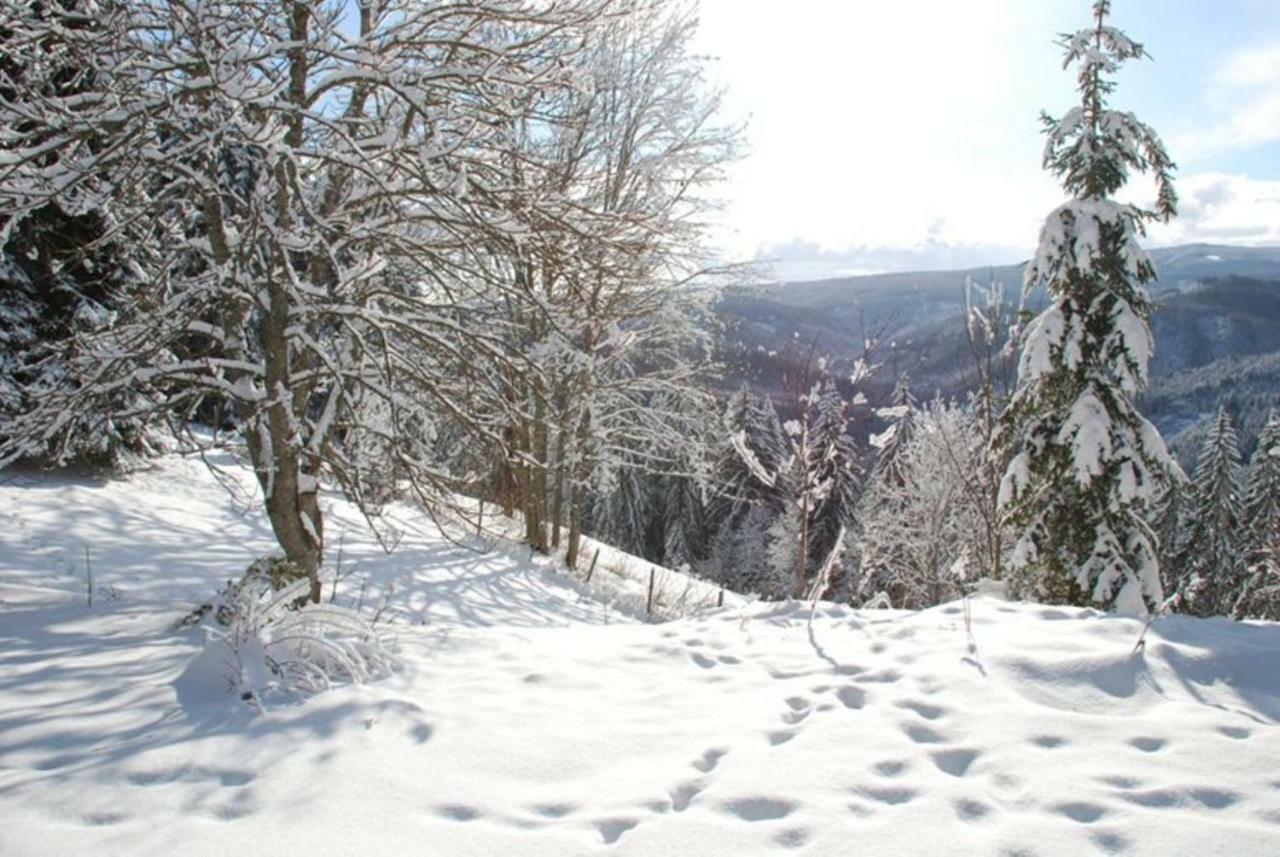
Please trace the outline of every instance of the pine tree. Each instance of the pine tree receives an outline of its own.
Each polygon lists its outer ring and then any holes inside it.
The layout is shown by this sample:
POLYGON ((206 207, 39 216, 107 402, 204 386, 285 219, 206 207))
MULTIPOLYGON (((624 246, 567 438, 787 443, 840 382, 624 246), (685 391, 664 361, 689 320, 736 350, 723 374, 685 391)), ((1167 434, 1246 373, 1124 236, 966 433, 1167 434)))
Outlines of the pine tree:
MULTIPOLYGON (((6 421, 31 408, 33 401, 76 383, 79 363, 74 341, 75 333, 102 327, 116 312, 124 291, 132 282, 136 268, 119 242, 109 239, 107 218, 95 210, 73 212, 55 199, 24 213, 0 239, 0 438, 6 421)), ((66 59, 67 39, 56 31, 44 35, 41 44, 42 60, 53 65, 47 76, 19 58, 21 51, 6 51, 6 43, 19 36, 9 26, 0 26, 0 101, 26 108, 39 97, 98 98, 100 71, 66 59)), ((153 453, 156 438, 143 418, 112 416, 112 410, 127 410, 119 399, 112 406, 76 414, 60 444, 51 444, 38 455, 52 461, 79 458, 95 464, 120 465, 135 456, 153 453)), ((84 13, 84 0, 60 0, 57 10, 66 15, 66 33, 95 29, 95 17, 84 13)), ((57 14, 44 3, 31 3, 28 11, 35 15, 57 14)), ((14 122, 15 131, 24 123, 14 122)))
POLYGON ((901 472, 901 452, 910 442, 914 429, 914 418, 916 411, 916 402, 910 390, 908 379, 904 374, 897 382, 891 395, 890 406, 877 410, 877 415, 890 421, 888 428, 872 440, 878 451, 875 467, 875 476, 895 485, 904 485, 904 478, 901 472))
POLYGON ((1024 272, 1024 293, 1043 284, 1051 303, 1028 327, 1019 363, 1019 387, 1002 417, 1000 444, 1012 455, 1000 491, 1001 506, 1019 533, 1010 568, 1014 591, 1053 602, 1103 605, 1131 612, 1152 608, 1161 601, 1156 539, 1145 518, 1168 456, 1159 433, 1135 408, 1131 399, 1145 384, 1153 343, 1149 325, 1151 305, 1145 285, 1157 277, 1152 261, 1137 243, 1147 221, 1173 217, 1177 203, 1171 180, 1173 165, 1154 131, 1130 114, 1106 107, 1116 84, 1107 78, 1125 61, 1146 56, 1143 47, 1106 23, 1110 2, 1096 0, 1093 26, 1062 38, 1066 65, 1077 64, 1080 104, 1058 120, 1042 115, 1047 137, 1043 162, 1062 182, 1071 199, 1049 214, 1041 231, 1039 247, 1024 272), (1113 198, 1133 170, 1154 173, 1158 195, 1153 211, 1115 202, 1113 198))
POLYGON ((1244 504, 1245 525, 1242 537, 1248 567, 1240 594, 1232 608, 1233 615, 1237 618, 1280 620, 1280 414, 1273 410, 1258 439, 1258 443, 1250 462, 1247 487, 1244 504))
POLYGON ((1181 556, 1184 573, 1181 585, 1189 612, 1204 616, 1229 614, 1238 595, 1243 567, 1240 539, 1242 522, 1241 465, 1236 432, 1229 413, 1223 405, 1205 441, 1194 475, 1192 488, 1193 500, 1192 525, 1181 556))
POLYGON ((846 400, 832 381, 823 385, 816 408, 814 431, 816 460, 812 463, 822 490, 813 514, 809 545, 810 561, 815 568, 820 568, 840 539, 850 540, 856 525, 858 503, 863 485, 860 449, 849 429, 854 401, 846 400))
POLYGON ((1153 505, 1151 523, 1158 541, 1158 558, 1163 592, 1176 591, 1183 576, 1182 553, 1186 541, 1184 527, 1189 514, 1190 502, 1189 487, 1185 476, 1180 469, 1170 474, 1158 499, 1153 505))
POLYGON ((1247 523, 1246 545, 1250 552, 1280 552, 1280 412, 1272 410, 1260 435, 1249 465, 1247 486, 1244 503, 1244 519, 1247 523))

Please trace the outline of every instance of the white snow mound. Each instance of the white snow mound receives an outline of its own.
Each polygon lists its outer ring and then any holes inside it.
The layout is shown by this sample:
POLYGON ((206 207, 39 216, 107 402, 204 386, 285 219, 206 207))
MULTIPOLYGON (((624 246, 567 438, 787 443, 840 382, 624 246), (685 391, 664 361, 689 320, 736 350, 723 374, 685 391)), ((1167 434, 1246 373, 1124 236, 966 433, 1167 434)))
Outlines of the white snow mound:
POLYGON ((181 610, 271 547, 269 532, 253 506, 235 506, 198 464, 171 462, 123 482, 29 477, 0 488, 0 854, 214 855, 299 853, 312 855, 843 854, 1272 854, 1280 838, 1280 625, 1174 618, 1158 620, 1135 652, 1143 623, 1087 610, 1012 603, 985 596, 953 604, 919 612, 858 612, 829 605, 741 604, 679 621, 648 625, 594 601, 569 578, 519 551, 468 551, 406 514, 398 550, 384 556, 343 504, 332 501, 329 544, 345 529, 343 599, 364 595, 366 613, 386 603, 404 669, 380 681, 344 686, 261 713, 197 690, 199 633, 171 629, 181 610), (84 605, 83 547, 88 543, 97 580, 116 594, 84 605))

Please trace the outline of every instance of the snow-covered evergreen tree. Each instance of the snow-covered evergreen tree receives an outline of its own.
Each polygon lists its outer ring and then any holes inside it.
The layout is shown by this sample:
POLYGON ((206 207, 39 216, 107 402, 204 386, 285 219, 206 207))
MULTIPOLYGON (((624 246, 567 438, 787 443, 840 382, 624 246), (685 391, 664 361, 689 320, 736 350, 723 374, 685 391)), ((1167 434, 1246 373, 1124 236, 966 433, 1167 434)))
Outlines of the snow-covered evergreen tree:
POLYGON ((877 409, 877 415, 889 422, 887 429, 870 439, 877 451, 874 473, 876 478, 890 483, 902 485, 904 479, 901 469, 901 453, 910 442, 913 435, 917 404, 910 388, 908 379, 904 374, 897 382, 891 395, 889 407, 877 409))
POLYGON ((1257 446, 1250 461, 1244 505, 1244 523, 1242 538, 1247 566, 1241 591, 1232 609, 1234 617, 1280 620, 1280 413, 1272 410, 1258 440, 1257 446))
POLYGON ((1155 132, 1130 114, 1107 107, 1115 85, 1109 78, 1123 62, 1145 56, 1143 47, 1107 23, 1109 0, 1095 0, 1093 26, 1062 38, 1066 65, 1077 64, 1081 103, 1057 121, 1044 115, 1047 137, 1043 164, 1061 180, 1071 199, 1050 213, 1042 229, 1038 249, 1025 270, 1024 291, 1044 285, 1051 303, 1029 326, 1022 345, 1017 390, 1002 418, 1002 445, 1012 456, 1001 485, 1000 504, 1020 534, 1010 563, 1013 588, 1021 594, 1054 602, 1103 605, 1133 613, 1152 608, 1162 600, 1155 536, 1146 521, 1147 507, 1157 493, 1168 455, 1158 431, 1135 409, 1132 398, 1145 384, 1153 343, 1149 325, 1151 305, 1146 286, 1156 275, 1152 261, 1137 243, 1147 220, 1172 218, 1176 207, 1171 162, 1155 132), (1147 210, 1113 199, 1133 171, 1154 173, 1157 194, 1153 210, 1147 210))
POLYGON ((1169 593, 1177 591, 1183 576, 1182 559, 1186 538, 1185 525, 1190 514, 1191 504, 1190 486, 1180 468, 1167 478, 1160 494, 1152 507, 1151 524, 1158 540, 1158 558, 1163 591, 1169 593))
MULTIPOLYGON (((136 269, 121 243, 108 239, 106 218, 94 211, 74 211, 53 200, 28 212, 0 238, 0 440, 5 436, 5 423, 31 408, 34 401, 77 384, 76 334, 100 328, 111 320, 128 284, 136 277, 136 269)), ((97 97, 101 73, 66 58, 66 39, 55 32, 46 35, 38 61, 45 69, 32 68, 33 57, 20 46, 25 34, 18 28, 4 26, 0 18, 0 99, 16 106, 36 107, 46 97, 75 97, 85 101, 97 97)), ((116 400, 108 407, 91 409, 74 415, 64 435, 47 448, 33 450, 34 455, 52 463, 74 458, 97 464, 119 465, 155 450, 156 439, 139 402, 126 403, 116 400), (134 415, 119 416, 120 404, 130 404, 134 415)), ((68 16, 67 27, 73 31, 93 31, 98 25, 93 15, 68 16)), ((88 8, 82 0, 62 0, 61 7, 72 13, 88 8)))
POLYGON ((1270 551, 1280 553, 1280 411, 1272 410, 1260 435, 1249 465, 1247 483, 1244 499, 1244 520, 1246 524, 1245 545, 1250 553, 1270 551))
POLYGON ((1243 570, 1242 533, 1242 470, 1235 428, 1227 408, 1223 405, 1206 439, 1193 477, 1191 526, 1181 554, 1183 573, 1181 584, 1186 609, 1201 616, 1230 614, 1239 592, 1243 570))

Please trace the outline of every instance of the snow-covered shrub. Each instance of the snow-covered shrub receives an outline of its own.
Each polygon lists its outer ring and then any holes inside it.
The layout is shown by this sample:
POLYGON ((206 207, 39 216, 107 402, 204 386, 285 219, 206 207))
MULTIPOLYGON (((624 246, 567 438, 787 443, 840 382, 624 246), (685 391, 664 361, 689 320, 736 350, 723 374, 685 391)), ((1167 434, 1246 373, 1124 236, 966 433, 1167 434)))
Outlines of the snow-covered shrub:
POLYGON ((216 622, 206 626, 206 646, 187 672, 197 680, 216 684, 224 681, 246 701, 260 702, 268 698, 286 698, 317 693, 337 685, 362 683, 382 677, 396 667, 389 640, 380 635, 375 627, 356 611, 330 604, 298 604, 308 596, 310 582, 306 576, 296 577, 277 588, 272 582, 272 571, 281 572, 282 562, 267 559, 255 562, 243 578, 224 587, 211 611, 216 622))

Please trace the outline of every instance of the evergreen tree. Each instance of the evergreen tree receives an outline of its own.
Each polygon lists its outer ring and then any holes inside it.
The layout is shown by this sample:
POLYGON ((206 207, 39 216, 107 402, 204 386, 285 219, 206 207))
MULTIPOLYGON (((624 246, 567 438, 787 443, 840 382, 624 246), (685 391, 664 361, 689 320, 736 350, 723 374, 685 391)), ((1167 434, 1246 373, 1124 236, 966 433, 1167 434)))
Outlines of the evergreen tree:
POLYGON ((1182 584, 1187 610, 1202 616, 1230 614, 1238 593, 1244 563, 1239 542, 1242 521, 1241 468, 1236 432, 1227 409, 1223 406, 1205 442, 1194 475, 1192 489, 1194 504, 1191 529, 1182 554, 1184 573, 1182 584))
POLYGON ((1179 468, 1169 474, 1159 498, 1153 505, 1151 523, 1158 541, 1158 558, 1163 591, 1168 592, 1176 591, 1183 576, 1182 559, 1186 540, 1184 528, 1190 509, 1190 499, 1186 477, 1179 468))
MULTIPOLYGON (((119 242, 111 238, 108 218, 96 210, 72 211, 55 199, 23 213, 0 239, 0 439, 5 435, 4 423, 29 409, 35 400, 75 383, 79 367, 74 335, 102 327, 115 313, 127 288, 133 283, 135 267, 119 242)), ((99 71, 67 57, 67 39, 56 31, 44 34, 40 50, 54 69, 43 74, 4 47, 16 35, 9 27, 0 26, 0 102, 27 107, 39 97, 97 98, 99 71)), ((118 465, 137 454, 149 454, 156 440, 143 418, 112 416, 112 410, 126 410, 116 401, 113 406, 75 414, 61 443, 40 452, 52 461, 77 458, 100 464, 118 465)), ((95 28, 95 17, 85 13, 82 0, 30 3, 27 11, 34 16, 65 15, 66 34, 95 28)), ((14 131, 24 130, 26 123, 14 122, 14 131)))
POLYGON ((1234 617, 1280 620, 1280 414, 1273 410, 1258 439, 1258 443, 1250 462, 1247 488, 1244 505, 1245 527, 1243 538, 1248 566, 1241 593, 1232 608, 1234 617))
POLYGON ((913 434, 916 402, 910 390, 907 377, 903 375, 897 382, 891 396, 890 406, 878 410, 877 415, 890 421, 888 428, 872 440, 878 451, 875 468, 875 476, 895 485, 905 484, 902 472, 901 452, 909 443, 913 434))
POLYGON ((1071 199, 1050 213, 1041 231, 1039 246, 1024 275, 1024 292, 1043 284, 1051 303, 1028 327, 1019 364, 1019 387, 1002 416, 1000 443, 1012 456, 1001 485, 1000 504, 1019 533, 1010 568, 1014 591, 1053 602, 1101 605, 1138 613, 1162 601, 1156 539, 1145 518, 1169 456, 1158 432, 1135 408, 1131 399, 1145 384, 1153 343, 1149 325, 1151 305, 1145 285, 1157 277, 1152 261, 1137 243, 1147 220, 1172 218, 1176 205, 1169 158, 1154 131, 1130 114, 1106 107, 1115 85, 1108 77, 1125 61, 1146 56, 1142 46, 1106 23, 1110 2, 1095 0, 1093 26, 1062 38, 1066 65, 1077 64, 1080 104, 1058 120, 1043 116, 1047 138, 1043 165, 1060 178, 1071 199), (1154 173, 1158 195, 1153 211, 1114 201, 1132 170, 1154 173))
POLYGON ((1247 485, 1244 502, 1244 520, 1248 523, 1244 542, 1250 553, 1267 552, 1280 552, 1280 412, 1272 410, 1260 435, 1249 465, 1247 485))
POLYGON ((816 456, 813 464, 821 490, 814 513, 810 536, 810 561, 816 569, 821 567, 841 537, 850 541, 856 526, 858 504, 863 484, 860 448, 849 430, 854 402, 843 397, 834 383, 828 382, 824 386, 817 402, 814 430, 816 456))

